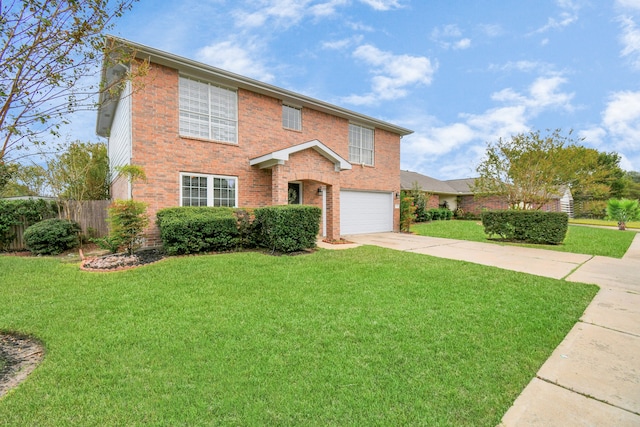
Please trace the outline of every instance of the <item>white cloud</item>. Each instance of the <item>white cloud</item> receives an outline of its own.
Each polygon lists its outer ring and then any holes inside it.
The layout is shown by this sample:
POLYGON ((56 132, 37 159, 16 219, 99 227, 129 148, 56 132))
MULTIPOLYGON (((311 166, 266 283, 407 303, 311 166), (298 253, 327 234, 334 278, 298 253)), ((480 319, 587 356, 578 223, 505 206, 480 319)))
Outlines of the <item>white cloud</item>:
POLYGON ((259 44, 253 43, 247 43, 244 47, 239 43, 231 40, 227 40, 209 45, 199 50, 196 54, 198 60, 216 67, 266 82, 270 82, 274 80, 274 75, 269 72, 266 66, 258 59, 261 48, 259 44))
MULTIPOLYGON (((575 2, 571 0, 557 0, 557 5, 561 10, 557 17, 549 17, 546 24, 533 32, 534 33, 543 33, 552 30, 560 30, 578 21, 578 13, 580 6, 575 2)), ((548 41, 544 43, 545 45, 548 41)))
POLYGON ((443 178, 461 178, 471 176, 484 153, 487 141, 495 141, 499 138, 508 138, 513 135, 531 130, 529 122, 543 112, 559 108, 572 110, 571 101, 573 94, 561 91, 561 87, 567 80, 559 75, 537 77, 525 90, 520 92, 508 87, 491 94, 491 99, 500 105, 477 114, 461 114, 457 122, 445 124, 434 123, 433 119, 429 117, 418 118, 403 125, 415 130, 415 133, 404 138, 402 146, 402 168, 435 174, 443 178), (439 159, 445 156, 449 159, 455 159, 456 168, 445 167, 439 159))
POLYGON ((437 68, 428 57, 404 55, 395 55, 390 52, 383 51, 371 45, 361 45, 354 52, 354 57, 371 66, 374 76, 371 81, 372 91, 365 95, 352 95, 343 99, 344 102, 357 105, 373 104, 381 100, 397 99, 406 96, 408 87, 418 85, 429 85, 437 68))
POLYGON ((629 9, 635 9, 640 10, 640 0, 616 0, 616 4, 617 6, 629 9))
POLYGON ((621 22, 622 32, 620 39, 623 45, 623 48, 620 55, 624 57, 629 57, 634 68, 640 69, 640 30, 632 18, 623 16, 618 18, 621 22))
POLYGON ((611 138, 613 139, 616 149, 624 149, 636 151, 640 151, 640 92, 622 91, 613 94, 610 98, 606 108, 603 114, 602 124, 611 138))
POLYGON ((490 37, 497 37, 503 34, 504 32, 503 28, 500 25, 496 24, 481 24, 479 27, 481 32, 490 37))
POLYGON ((471 47, 471 39, 462 36, 463 34, 459 27, 453 24, 449 24, 444 26, 434 28, 431 33, 431 38, 440 45, 443 49, 465 49, 471 47))
POLYGON ((342 50, 358 44, 362 42, 363 36, 352 36, 354 37, 345 38, 340 40, 328 41, 322 43, 321 45, 323 49, 334 50, 342 50))
POLYGON ((452 47, 456 50, 465 49, 469 48, 471 45, 471 40, 468 38, 464 38, 460 40, 454 43, 453 43, 452 47))
POLYGON ((401 8, 403 7, 400 0, 359 0, 363 3, 368 5, 374 9, 380 11, 384 11, 401 8))

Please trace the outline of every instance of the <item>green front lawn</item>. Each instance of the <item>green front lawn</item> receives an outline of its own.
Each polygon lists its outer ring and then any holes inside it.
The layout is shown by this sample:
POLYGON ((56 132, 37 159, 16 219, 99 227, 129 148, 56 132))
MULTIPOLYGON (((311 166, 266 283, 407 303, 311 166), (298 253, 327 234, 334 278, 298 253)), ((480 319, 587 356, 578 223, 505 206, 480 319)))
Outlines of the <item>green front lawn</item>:
MULTIPOLYGON (((570 225, 564 242, 560 245, 514 244, 514 245, 567 252, 621 258, 626 253, 637 232, 570 225)), ((455 220, 453 221, 435 221, 427 223, 416 224, 412 226, 411 231, 419 235, 483 242, 503 244, 512 244, 488 239, 480 221, 473 221, 455 220)))
POLYGON ((363 247, 342 251, 322 250, 310 255, 273 257, 258 252, 172 258, 150 266, 117 273, 89 273, 53 258, 23 258, 0 256, 0 330, 32 334, 46 344, 46 358, 24 384, 0 400, 0 424, 49 426, 224 425, 409 425, 494 426, 582 314, 598 288, 482 266, 373 247, 363 247))
MULTIPOLYGON (((591 219, 570 219, 570 224, 575 224, 590 225, 610 227, 613 229, 617 229, 618 225, 616 221, 605 220, 591 219)), ((626 223, 626 229, 640 229, 640 221, 631 221, 626 223)))

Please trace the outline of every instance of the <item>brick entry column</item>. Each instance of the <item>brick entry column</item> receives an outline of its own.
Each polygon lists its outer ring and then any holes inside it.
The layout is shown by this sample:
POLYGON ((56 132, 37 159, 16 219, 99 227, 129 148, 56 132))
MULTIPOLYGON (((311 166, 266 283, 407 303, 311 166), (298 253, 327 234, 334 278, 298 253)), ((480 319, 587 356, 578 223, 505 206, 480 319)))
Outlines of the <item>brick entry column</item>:
POLYGON ((284 170, 284 165, 279 164, 272 167, 272 205, 288 205, 288 181, 285 175, 284 170))
POLYGON ((326 230, 327 234, 326 238, 330 240, 336 240, 340 238, 340 187, 335 185, 327 185, 326 188, 326 230))

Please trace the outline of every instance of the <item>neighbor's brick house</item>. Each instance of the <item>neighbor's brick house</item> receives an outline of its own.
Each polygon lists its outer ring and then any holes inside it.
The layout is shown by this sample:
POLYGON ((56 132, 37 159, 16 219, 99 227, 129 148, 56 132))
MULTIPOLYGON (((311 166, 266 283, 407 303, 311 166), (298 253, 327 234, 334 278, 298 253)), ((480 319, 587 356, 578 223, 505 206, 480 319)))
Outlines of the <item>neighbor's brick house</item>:
MULTIPOLYGON (((323 210, 322 233, 329 239, 337 239, 343 234, 382 231, 397 231, 399 226, 399 208, 397 198, 400 188, 400 141, 410 130, 299 94, 149 47, 119 39, 113 39, 133 50, 137 58, 150 61, 149 73, 132 87, 130 83, 118 94, 106 94, 102 96, 98 113, 97 134, 107 137, 112 172, 116 166, 131 164, 142 166, 148 179, 144 182, 136 181, 133 186, 122 176, 112 175, 112 199, 138 199, 147 203, 151 219, 161 208, 190 205, 252 207, 298 203, 320 206, 323 210)), ((103 66, 103 77, 107 84, 117 81, 129 64, 103 66)), ((148 231, 149 245, 158 243, 158 231, 154 223, 148 231)))
MULTIPOLYGON (((478 215, 485 210, 503 210, 509 208, 509 204, 505 199, 498 196, 476 197, 472 189, 475 178, 458 179, 442 181, 416 172, 408 171, 401 171, 401 190, 411 191, 416 185, 423 191, 429 195, 428 208, 441 207, 446 207, 454 211, 459 208, 464 212, 478 215)), ((570 191, 566 190, 562 195, 555 196, 540 209, 550 212, 565 212, 571 216, 573 215, 573 199, 570 191)))

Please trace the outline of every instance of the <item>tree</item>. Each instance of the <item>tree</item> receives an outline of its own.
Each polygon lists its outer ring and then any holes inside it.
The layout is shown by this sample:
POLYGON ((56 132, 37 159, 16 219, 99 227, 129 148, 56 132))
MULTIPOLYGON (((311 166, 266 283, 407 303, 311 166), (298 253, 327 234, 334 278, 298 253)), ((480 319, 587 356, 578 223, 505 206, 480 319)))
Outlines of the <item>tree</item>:
MULTIPOLYGON (((104 57, 126 63, 131 62, 132 52, 126 53, 114 43, 105 43, 103 33, 113 25, 112 21, 130 10, 135 0, 9 0, 0 4, 0 161, 16 156, 14 151, 44 144, 46 135, 59 136, 60 126, 68 122, 68 115, 79 110, 93 107, 96 93, 110 88, 100 88, 100 83, 85 84, 94 80, 104 51, 104 57)), ((128 77, 134 77, 130 70, 128 77)))
POLYGON ((17 171, 17 165, 15 164, 6 163, 0 158, 0 194, 4 194, 5 188, 10 182, 14 176, 17 171))
POLYGON ((571 137, 571 131, 567 137, 558 129, 544 136, 538 131, 515 135, 508 140, 499 139, 496 143, 489 143, 485 158, 477 168, 478 175, 473 190, 479 197, 496 195, 504 197, 511 209, 539 209, 562 192, 562 187, 576 188, 586 193, 609 191, 608 187, 603 183, 608 175, 605 169, 598 164, 599 151, 580 146, 577 140, 571 137))
POLYGON ((11 180, 6 185, 4 189, 0 193, 4 197, 27 196, 47 196, 48 187, 47 171, 41 166, 36 164, 30 165, 15 164, 16 171, 11 180))
POLYGON ((626 171, 625 178, 627 182, 627 185, 625 189, 624 196, 626 198, 637 200, 640 200, 640 172, 634 171, 626 171))
POLYGON ((75 217, 79 218, 84 206, 83 202, 90 200, 109 199, 108 174, 109 170, 106 145, 102 143, 90 143, 74 142, 61 154, 47 163, 48 181, 49 186, 57 198, 59 213, 66 209, 67 219, 71 219, 71 212, 75 210, 75 217))

